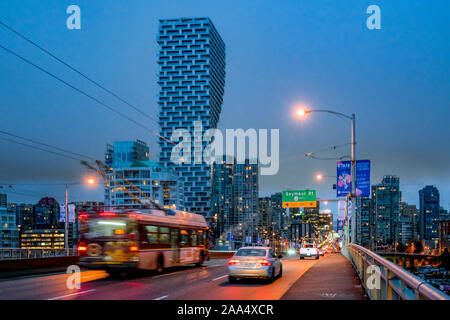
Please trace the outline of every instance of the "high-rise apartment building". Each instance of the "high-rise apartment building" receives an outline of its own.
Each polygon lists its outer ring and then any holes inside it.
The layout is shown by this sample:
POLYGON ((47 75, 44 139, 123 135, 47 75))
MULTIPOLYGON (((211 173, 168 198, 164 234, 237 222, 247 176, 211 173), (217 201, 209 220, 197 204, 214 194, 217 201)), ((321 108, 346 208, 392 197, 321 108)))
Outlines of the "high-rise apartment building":
POLYGON ((149 160, 149 149, 148 145, 144 142, 139 140, 133 141, 117 141, 112 144, 106 144, 105 161, 106 166, 115 168, 122 167, 126 167, 137 161, 145 161, 149 160))
POLYGON ((259 215, 257 231, 258 235, 258 238, 270 238, 270 234, 274 233, 272 220, 273 218, 273 209, 271 197, 259 197, 259 215))
POLYGON ((371 205, 371 201, 370 197, 356 197, 355 224, 355 230, 354 230, 356 238, 355 239, 357 243, 363 246, 368 246, 370 243, 370 223, 371 205))
POLYGON ((0 207, 7 207, 7 195, 5 194, 0 193, 0 207))
POLYGON ((421 240, 438 240, 439 236, 440 205, 440 197, 439 190, 434 186, 429 185, 420 190, 419 191, 420 212, 419 219, 419 234, 421 240))
POLYGON ((405 245, 414 241, 418 240, 418 230, 419 212, 416 206, 404 202, 400 202, 400 214, 398 224, 397 233, 398 233, 397 237, 398 241, 405 245))
POLYGON ((160 89, 158 98, 159 110, 160 137, 159 142, 160 150, 159 161, 166 167, 174 167, 183 180, 185 191, 185 199, 184 204, 187 211, 207 215, 211 213, 211 166, 202 160, 202 152, 208 142, 200 139, 201 151, 194 148, 194 140, 202 137, 205 130, 217 128, 223 99, 225 79, 225 45, 218 32, 209 18, 179 18, 177 19, 160 19, 157 40, 159 47, 158 63, 159 67, 159 77, 158 82, 160 89), (171 141, 172 135, 176 129, 185 129, 191 135, 190 154, 176 154, 183 159, 183 163, 174 163, 171 158, 174 145, 171 141))
POLYGON ((372 187, 372 193, 371 234, 373 245, 391 245, 397 242, 397 226, 399 215, 401 196, 401 192, 399 188, 399 177, 392 175, 385 175, 380 184, 374 185, 372 187))
POLYGON ((258 175, 258 164, 251 164, 247 158, 243 164, 236 163, 235 159, 225 161, 225 156, 223 161, 215 162, 212 167, 212 194, 211 211, 216 223, 216 236, 219 242, 229 238, 228 234, 232 234, 233 240, 239 242, 245 242, 246 238, 250 236, 255 242, 258 237, 259 210, 258 199, 259 190, 258 175))
POLYGON ((19 238, 18 229, 16 223, 15 211, 8 207, 6 193, 2 197, 0 205, 0 248, 19 248, 19 238))
POLYGON ((281 235, 281 234, 286 235, 288 231, 288 217, 286 213, 286 209, 282 207, 282 194, 283 193, 279 192, 271 195, 272 211, 273 216, 272 218, 273 230, 277 233, 281 235))
POLYGON ((212 163, 212 190, 211 194, 212 199, 211 204, 212 215, 216 223, 214 230, 214 238, 225 238, 225 234, 231 233, 232 222, 234 209, 233 188, 234 163, 227 163, 225 158, 221 161, 212 163))

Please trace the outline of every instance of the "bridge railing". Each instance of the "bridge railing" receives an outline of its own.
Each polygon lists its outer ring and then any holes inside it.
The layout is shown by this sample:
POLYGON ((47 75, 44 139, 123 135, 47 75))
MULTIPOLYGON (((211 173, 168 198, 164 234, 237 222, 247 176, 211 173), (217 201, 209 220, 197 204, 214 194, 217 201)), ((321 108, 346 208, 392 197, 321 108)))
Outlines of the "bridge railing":
POLYGON ((30 259, 34 259, 54 257, 58 257, 77 256, 78 254, 77 250, 72 248, 64 249, 38 249, 16 248, 0 248, 0 260, 13 260, 30 259))
POLYGON ((418 277, 375 253, 361 246, 354 244, 349 244, 347 248, 350 259, 370 299, 375 300, 449 300, 450 297, 418 277))

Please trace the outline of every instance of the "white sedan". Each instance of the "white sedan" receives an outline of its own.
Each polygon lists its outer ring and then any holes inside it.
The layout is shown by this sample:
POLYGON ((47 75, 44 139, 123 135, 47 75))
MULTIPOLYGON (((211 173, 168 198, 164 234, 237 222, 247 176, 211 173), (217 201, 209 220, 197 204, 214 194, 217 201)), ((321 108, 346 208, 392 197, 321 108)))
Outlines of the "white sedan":
POLYGON ((282 270, 281 255, 277 255, 273 249, 269 247, 242 247, 235 253, 233 257, 228 260, 229 282, 233 283, 240 278, 262 278, 272 281, 282 276, 282 270))

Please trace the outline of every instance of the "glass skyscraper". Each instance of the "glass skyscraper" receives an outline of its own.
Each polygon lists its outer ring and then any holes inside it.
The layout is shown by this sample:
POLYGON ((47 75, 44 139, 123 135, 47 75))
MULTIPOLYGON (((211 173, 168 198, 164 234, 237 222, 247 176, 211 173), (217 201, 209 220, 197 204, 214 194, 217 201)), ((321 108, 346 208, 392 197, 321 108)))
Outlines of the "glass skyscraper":
POLYGON ((419 222, 419 232, 421 240, 436 240, 439 238, 439 234, 438 230, 439 226, 440 206, 440 197, 439 190, 434 186, 429 185, 424 187, 423 189, 419 190, 420 209, 419 222))
MULTIPOLYGON (((159 21, 159 28, 157 39, 159 46, 158 62, 159 66, 159 75, 158 82, 160 89, 158 98, 160 134, 159 144, 160 148, 160 163, 167 167, 173 167, 181 177, 185 188, 185 199, 184 204, 187 211, 207 215, 211 212, 211 169, 210 165, 201 160, 201 153, 194 153, 194 148, 191 144, 191 152, 197 160, 190 163, 177 164, 171 161, 171 155, 174 144, 170 142, 175 129, 186 129, 190 134, 194 143, 194 136, 201 137, 206 130, 216 128, 218 123, 223 99, 225 78, 225 45, 218 32, 209 18, 179 18, 177 19, 163 19, 159 21)), ((202 150, 209 142, 202 139, 202 150)))

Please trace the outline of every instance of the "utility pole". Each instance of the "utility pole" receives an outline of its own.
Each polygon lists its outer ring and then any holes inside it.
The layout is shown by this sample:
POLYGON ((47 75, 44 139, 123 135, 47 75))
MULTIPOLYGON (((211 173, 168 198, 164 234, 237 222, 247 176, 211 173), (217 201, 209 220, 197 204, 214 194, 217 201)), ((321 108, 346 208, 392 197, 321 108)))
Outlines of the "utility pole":
POLYGON ((65 188, 65 248, 67 249, 69 248, 68 235, 68 186, 66 183, 65 188))

